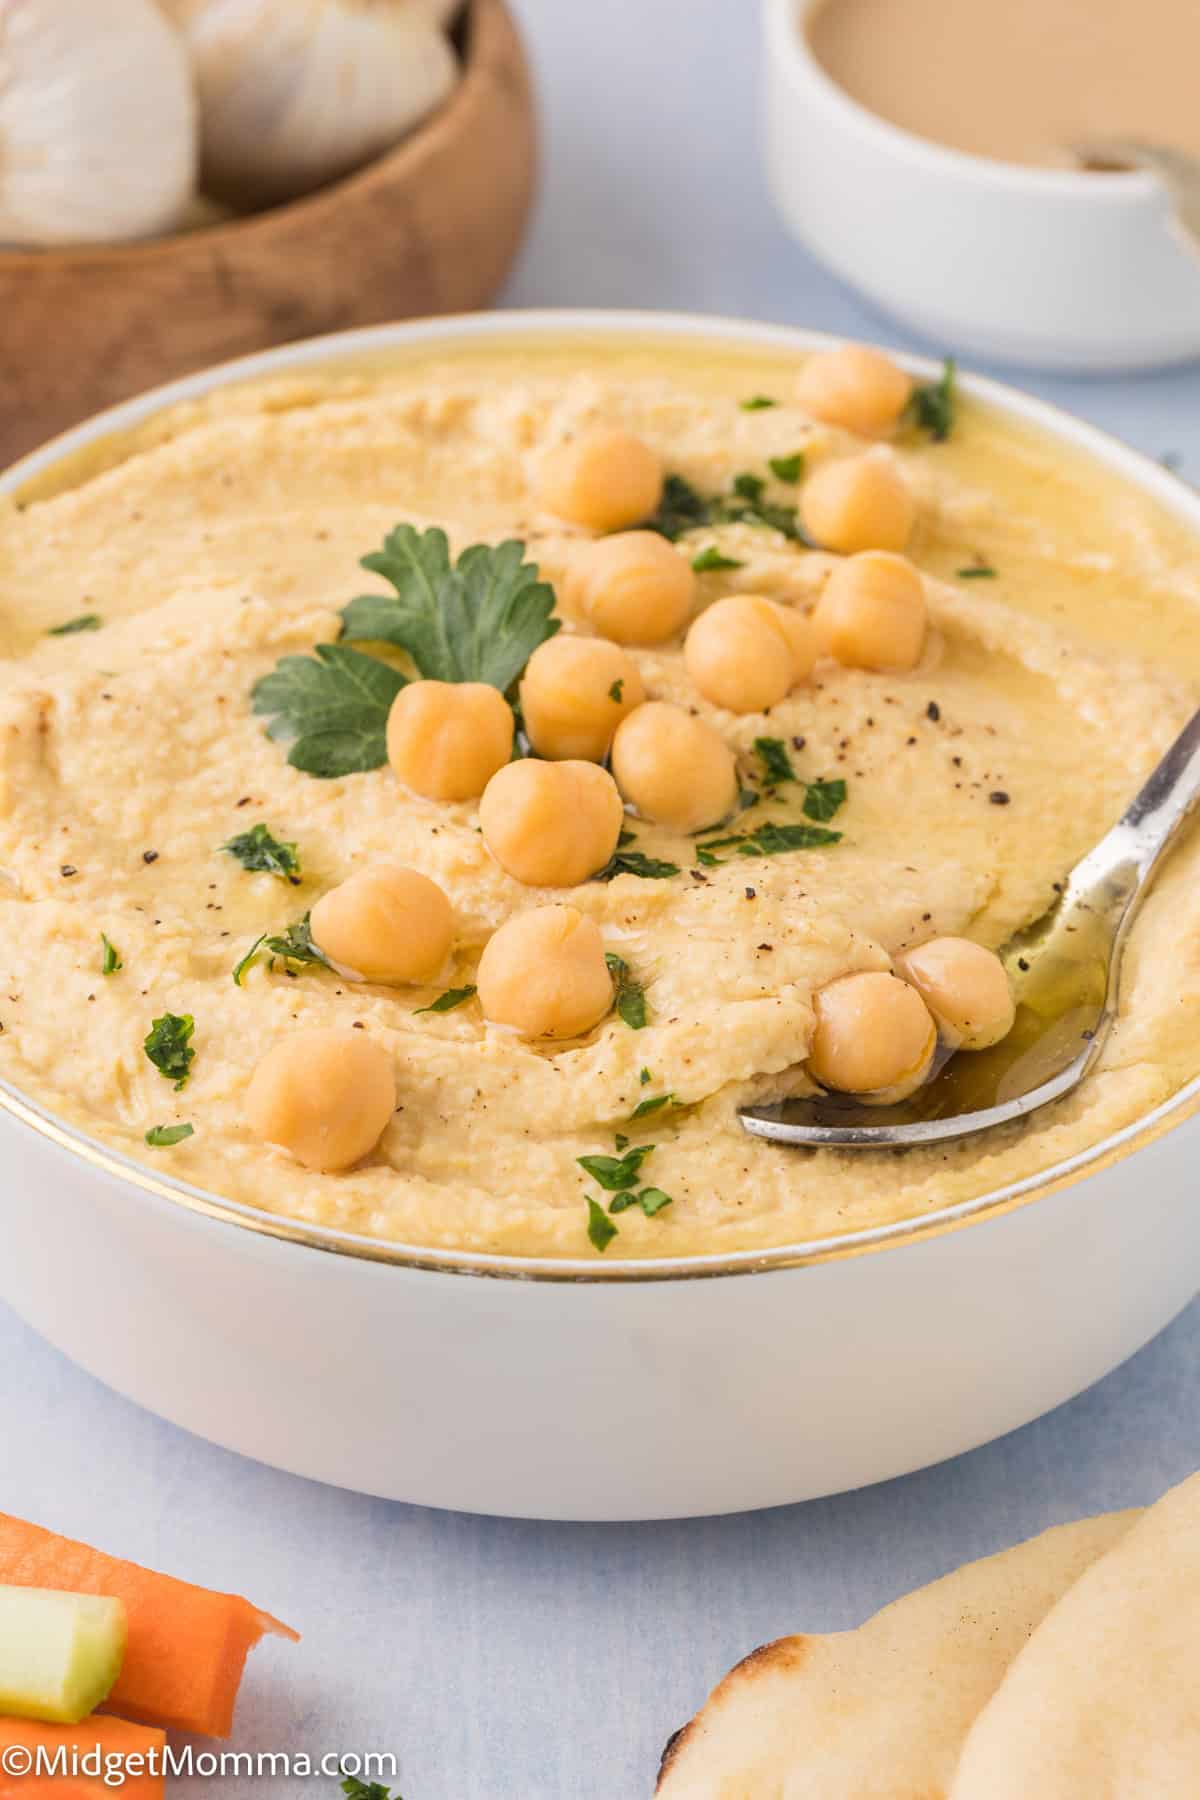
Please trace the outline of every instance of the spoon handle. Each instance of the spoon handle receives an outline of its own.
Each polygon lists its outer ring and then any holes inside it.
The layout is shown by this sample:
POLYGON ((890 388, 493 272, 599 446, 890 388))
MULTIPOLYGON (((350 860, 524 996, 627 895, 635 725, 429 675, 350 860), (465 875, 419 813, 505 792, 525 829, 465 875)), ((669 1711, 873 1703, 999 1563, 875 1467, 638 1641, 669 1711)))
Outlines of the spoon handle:
POLYGON ((1115 826, 1080 863, 1072 874, 1068 891, 1077 893, 1102 883, 1110 886, 1111 899, 1129 912, 1179 832, 1200 803, 1200 711, 1196 712, 1160 761, 1115 826))

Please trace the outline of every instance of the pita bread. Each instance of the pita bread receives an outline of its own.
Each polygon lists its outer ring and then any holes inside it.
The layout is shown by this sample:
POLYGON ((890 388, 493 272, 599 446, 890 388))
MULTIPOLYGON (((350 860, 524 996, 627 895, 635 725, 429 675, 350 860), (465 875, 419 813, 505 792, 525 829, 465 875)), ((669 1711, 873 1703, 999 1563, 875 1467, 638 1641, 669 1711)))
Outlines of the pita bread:
POLYGON ((1200 1791, 1200 1475, 1171 1491, 1061 1599, 1014 1662, 968 1735, 950 1800, 1195 1800, 1200 1791))
POLYGON ((1042 1619, 1076 1580, 1126 1534, 1137 1514, 1124 1512, 1057 1528, 1023 1545, 965 1567, 887 1607, 856 1631, 822 1637, 790 1636, 757 1650, 726 1677, 694 1720, 667 1746, 659 1779, 659 1800, 944 1800, 970 1726, 1042 1619))

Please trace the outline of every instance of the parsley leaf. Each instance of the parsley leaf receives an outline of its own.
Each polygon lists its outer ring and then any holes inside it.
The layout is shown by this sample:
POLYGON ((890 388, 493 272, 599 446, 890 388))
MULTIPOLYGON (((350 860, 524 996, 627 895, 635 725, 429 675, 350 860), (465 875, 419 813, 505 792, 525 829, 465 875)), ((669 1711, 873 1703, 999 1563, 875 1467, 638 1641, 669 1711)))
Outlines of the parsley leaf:
POLYGON ((55 627, 49 628, 47 635, 58 637, 99 630, 103 624, 102 616, 94 613, 88 613, 71 619, 55 627))
POLYGON ((172 1126, 156 1126, 147 1131, 144 1136, 145 1143, 152 1147, 171 1147, 194 1135, 194 1127, 189 1123, 183 1123, 172 1126))
POLYGON ((624 1023, 632 1029, 638 1030, 647 1026, 647 1006, 644 986, 635 978, 625 960, 614 953, 606 953, 606 963, 614 979, 615 993, 615 1010, 624 1023))
POLYGON ((276 741, 295 739, 288 757, 289 765, 319 778, 328 779, 374 769, 387 761, 386 724, 392 703, 407 679, 383 661, 337 644, 318 644, 313 658, 293 655, 282 658, 273 671, 258 680, 251 691, 254 713, 274 716, 266 735, 276 741))
POLYGON ((609 863, 590 879, 598 881, 609 881, 622 874, 628 874, 645 879, 668 879, 677 875, 681 872, 678 864, 649 857, 638 851, 619 847, 609 863))
POLYGON ((780 403, 770 396, 762 394, 756 394, 740 402, 741 410, 752 412, 776 407, 780 403))
POLYGON ((597 1251, 603 1253, 618 1233, 618 1229, 612 1222, 600 1203, 589 1196, 587 1200, 588 1212, 588 1237, 597 1251))
POLYGON ((638 1203, 647 1217, 652 1217, 665 1208, 673 1203, 673 1199, 658 1188, 649 1187, 640 1191, 637 1197, 638 1203))
POLYGON ((101 932, 102 956, 101 973, 105 976, 109 976, 121 970, 124 966, 120 954, 105 933, 101 932))
POLYGON ((473 984, 462 987, 448 989, 429 1005, 415 1010, 414 1016, 426 1013, 446 1013, 465 1003, 475 996, 477 989, 473 984))
POLYGON ((621 1159, 600 1155, 591 1155, 578 1158, 577 1163, 608 1192, 621 1192, 635 1187, 641 1165, 654 1149, 655 1145, 649 1144, 630 1150, 621 1159))
MULTIPOLYGON (((348 1777, 341 1782, 341 1790, 348 1800, 393 1800, 392 1792, 381 1783, 373 1782, 368 1784, 355 1777, 348 1777)), ((397 1790, 394 1800, 403 1800, 397 1790)))
POLYGON ((624 678, 614 680, 608 691, 608 696, 615 704, 622 705, 623 698, 624 678))
POLYGON ((293 885, 298 885, 301 878, 300 862, 295 843, 278 841, 265 823, 259 823, 252 828, 235 836, 219 847, 222 852, 229 853, 249 872, 268 872, 283 878, 293 885))
POLYGON ((631 1191, 623 1192, 617 1195, 610 1204, 609 1211, 614 1214, 618 1214, 634 1206, 640 1206, 646 1217, 651 1218, 666 1207, 673 1203, 673 1199, 662 1190, 654 1187, 647 1187, 635 1193, 631 1191))
POLYGON ((805 468, 805 457, 803 452, 797 452, 790 455, 768 459, 768 466, 777 479, 786 484, 795 485, 800 481, 805 468))
POLYGON ((190 1073, 190 1066, 196 1054, 190 1043, 194 1030, 194 1018, 190 1015, 175 1015, 169 1012, 153 1020, 151 1030, 144 1040, 145 1054, 164 1077, 173 1081, 177 1090, 184 1086, 190 1073))
POLYGON ((958 579, 989 579, 998 576, 995 567, 979 562, 973 565, 958 569, 956 573, 958 579))
POLYGON ((957 408, 956 365, 952 358, 945 358, 942 373, 937 382, 915 387, 908 404, 909 416, 918 429, 926 431, 937 442, 946 441, 951 435, 955 425, 957 408))
POLYGON ((555 600, 553 589, 539 579, 537 565, 525 562, 525 544, 512 539, 497 546, 479 544, 466 549, 452 565, 446 533, 435 528, 422 533, 403 523, 389 533, 381 551, 362 558, 363 567, 386 578, 396 590, 396 596, 364 596, 351 601, 342 613, 344 639, 388 642, 407 651, 424 678, 452 682, 485 682, 505 692, 522 671, 534 651, 561 628, 552 616, 555 600))
POLYGON ((823 823, 833 818, 845 802, 847 794, 846 782, 840 779, 830 781, 820 780, 807 784, 802 810, 808 819, 823 823))
POLYGON ((669 1092, 664 1094, 644 1099, 635 1107, 630 1120, 635 1121, 676 1103, 674 1093, 669 1092))
POLYGON ((744 567, 744 561, 724 555, 715 545, 710 545, 692 559, 692 569, 699 573, 726 571, 744 567))
POLYGON ((762 762, 766 780, 772 787, 795 781, 796 775, 783 739, 762 736, 755 739, 753 745, 754 750, 762 762))
POLYGON ((286 963, 311 964, 328 968, 332 967, 328 959, 313 942, 310 923, 310 916, 307 912, 301 919, 290 925, 284 933, 276 935, 262 933, 233 969, 233 982, 240 987, 245 973, 264 952, 270 958, 278 957, 286 963))

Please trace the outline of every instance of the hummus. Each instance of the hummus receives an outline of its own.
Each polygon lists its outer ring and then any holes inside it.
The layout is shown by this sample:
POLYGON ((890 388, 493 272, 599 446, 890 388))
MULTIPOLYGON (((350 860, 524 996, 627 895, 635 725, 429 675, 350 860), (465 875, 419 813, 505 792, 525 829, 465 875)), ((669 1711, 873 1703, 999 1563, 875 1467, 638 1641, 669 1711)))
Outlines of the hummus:
MULTIPOLYGON (((441 805, 405 794, 387 767, 326 781, 298 771, 251 710, 250 687, 281 658, 337 637, 340 606, 380 584, 357 567, 397 521, 445 527, 454 548, 516 536, 552 583, 562 577, 572 533, 535 508, 533 471, 542 446, 596 421, 629 428, 704 493, 803 449, 810 466, 855 444, 791 405, 796 361, 725 348, 609 345, 481 346, 232 389, 170 414, 0 508, 0 1075, 71 1125, 166 1174, 293 1218, 410 1244, 538 1256, 590 1256, 587 1197, 603 1197, 577 1159, 613 1153, 616 1135, 655 1146, 642 1175, 672 1201, 651 1217, 627 1209, 606 1259, 754 1250, 918 1216, 1045 1168, 1138 1119, 1200 1070, 1200 847, 1185 846, 1161 877, 1133 936, 1119 1024, 1084 1088, 1025 1127, 906 1156, 792 1152, 746 1136, 737 1106, 802 1086, 816 989, 939 934, 964 934, 994 946, 1045 909, 1062 874, 1104 832, 1192 710, 1200 677, 1200 555, 1179 523, 1103 471, 965 401, 949 443, 903 438, 897 449, 921 504, 912 554, 929 578, 932 639, 917 671, 895 677, 825 666, 767 716, 733 716, 701 702, 677 646, 633 651, 650 695, 700 710, 753 767, 756 736, 782 738, 802 779, 846 781, 838 844, 696 867, 695 843, 636 821, 637 849, 681 866, 672 880, 622 875, 565 892, 525 889, 491 860, 477 829, 477 804, 441 805), (445 988, 469 986, 485 941, 516 910, 563 898, 590 916, 646 989, 646 1027, 612 1016, 582 1042, 531 1044, 484 1023, 475 1002, 424 1012, 445 988), (357 1026, 393 1053, 400 1105, 376 1152, 346 1174, 313 1174, 253 1138, 243 1120, 244 1089, 259 1059, 290 1030, 317 1025, 357 1026), (369 862, 405 863, 438 881, 454 903, 458 943, 443 981, 424 990, 356 984, 328 969, 255 963, 236 986, 231 971, 259 935, 283 931, 333 885, 369 862), (299 848, 302 884, 247 871, 219 847, 259 821, 299 848), (181 1092, 143 1054, 153 1018, 193 1015, 195 1060, 181 1092), (186 1122, 193 1136, 148 1149, 149 1128, 186 1122), (100 626, 51 636, 52 627, 93 614, 100 626), (103 975, 103 933, 122 966, 103 975), (639 1102, 672 1099, 630 1124, 639 1102)), ((818 597, 831 560, 760 526, 729 522, 685 539, 741 565, 701 576, 702 600, 747 590, 807 608, 818 597)), ((796 488, 769 478, 770 499, 794 505, 796 488)))

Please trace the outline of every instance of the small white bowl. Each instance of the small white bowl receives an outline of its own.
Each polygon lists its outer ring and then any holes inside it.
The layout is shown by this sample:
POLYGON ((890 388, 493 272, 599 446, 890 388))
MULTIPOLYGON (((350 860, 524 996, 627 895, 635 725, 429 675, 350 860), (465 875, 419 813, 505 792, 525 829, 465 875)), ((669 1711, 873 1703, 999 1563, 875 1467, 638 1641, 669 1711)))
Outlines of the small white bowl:
POLYGON ((948 349, 1027 365, 1079 371, 1161 366, 1200 355, 1200 262, 1173 235, 1169 202, 1155 179, 1142 172, 1099 174, 1008 165, 927 142, 871 113, 831 80, 812 51, 805 25, 821 0, 765 0, 767 165, 774 197, 789 226, 822 261, 891 315, 948 349))

